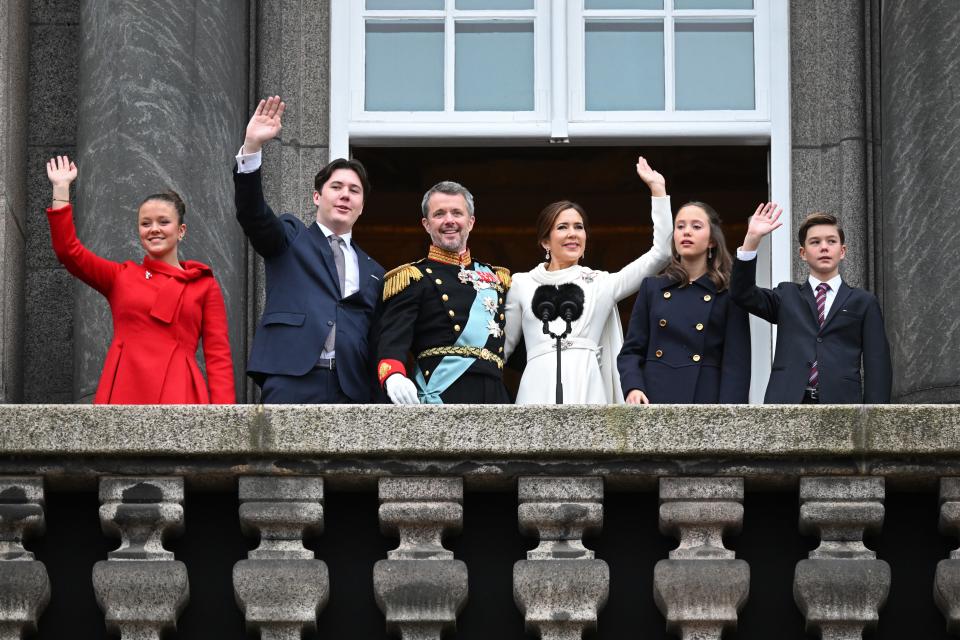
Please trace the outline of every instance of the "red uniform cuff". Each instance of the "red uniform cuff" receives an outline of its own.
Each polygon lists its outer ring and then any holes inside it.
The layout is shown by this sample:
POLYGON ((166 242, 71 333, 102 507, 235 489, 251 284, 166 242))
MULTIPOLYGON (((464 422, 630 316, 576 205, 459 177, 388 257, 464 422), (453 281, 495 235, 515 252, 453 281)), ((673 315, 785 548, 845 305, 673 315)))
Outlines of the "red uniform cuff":
POLYGON ((389 359, 382 359, 378 366, 378 376, 379 382, 382 386, 387 378, 394 373, 399 373, 406 376, 406 370, 404 364, 397 360, 389 359))

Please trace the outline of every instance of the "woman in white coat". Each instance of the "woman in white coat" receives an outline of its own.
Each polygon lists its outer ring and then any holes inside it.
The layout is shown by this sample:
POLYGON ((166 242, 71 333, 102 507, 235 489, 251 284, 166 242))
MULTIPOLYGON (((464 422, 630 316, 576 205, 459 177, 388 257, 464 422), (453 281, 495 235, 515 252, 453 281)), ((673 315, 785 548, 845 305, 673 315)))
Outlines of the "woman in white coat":
MULTIPOLYGON (((587 215, 581 206, 569 201, 554 202, 541 212, 538 219, 538 243, 546 252, 545 261, 529 272, 514 274, 506 302, 505 353, 508 358, 523 336, 526 347, 527 361, 517 396, 517 404, 553 404, 556 400, 556 340, 543 333, 543 323, 535 314, 531 304, 535 290, 541 285, 577 284, 584 292, 584 309, 579 319, 573 322, 571 334, 562 342, 561 370, 564 404, 608 404, 624 402, 615 361, 623 342, 623 335, 616 303, 637 292, 644 277, 658 273, 670 260, 671 211, 664 178, 640 156, 636 165, 637 173, 650 189, 652 197, 653 245, 647 252, 617 272, 596 271, 579 264, 586 248, 587 236, 587 215)), ((565 327, 563 320, 557 319, 550 324, 551 331, 559 335, 565 327)))

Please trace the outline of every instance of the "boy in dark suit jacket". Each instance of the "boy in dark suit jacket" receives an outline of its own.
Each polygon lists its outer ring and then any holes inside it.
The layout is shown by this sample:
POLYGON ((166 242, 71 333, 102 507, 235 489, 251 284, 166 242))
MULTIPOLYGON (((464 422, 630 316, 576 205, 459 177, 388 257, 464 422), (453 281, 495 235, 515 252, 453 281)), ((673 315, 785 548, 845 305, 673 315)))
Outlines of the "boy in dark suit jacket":
POLYGON ((800 257, 809 265, 810 275, 803 285, 785 281, 772 290, 756 286, 756 252, 762 238, 781 226, 778 219, 782 211, 773 203, 760 205, 750 220, 742 247, 738 249, 730 289, 733 301, 752 314, 778 325, 776 351, 765 397, 765 403, 881 404, 890 402, 892 376, 889 350, 879 303, 873 294, 843 283, 838 266, 845 256, 844 232, 834 215, 812 212, 799 228, 800 257))
POLYGON ((276 96, 261 101, 247 127, 244 143, 238 155, 234 175, 237 218, 255 251, 264 258, 266 299, 261 320, 254 337, 247 372, 261 387, 263 403, 371 403, 375 386, 370 342, 380 307, 384 270, 352 240, 352 227, 361 214, 370 186, 364 166, 355 160, 335 159, 320 170, 314 180, 313 202, 316 207, 316 221, 306 225, 292 213, 276 216, 264 199, 260 169, 262 144, 279 135, 285 104, 276 96))

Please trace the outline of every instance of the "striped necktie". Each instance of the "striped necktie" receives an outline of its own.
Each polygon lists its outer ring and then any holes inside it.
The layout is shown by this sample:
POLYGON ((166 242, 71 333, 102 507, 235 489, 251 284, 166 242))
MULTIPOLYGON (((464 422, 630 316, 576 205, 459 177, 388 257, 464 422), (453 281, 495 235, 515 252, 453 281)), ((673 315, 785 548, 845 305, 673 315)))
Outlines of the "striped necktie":
MULTIPOLYGON (((826 295, 830 287, 827 283, 820 283, 816 289, 816 294, 815 298, 817 307, 818 320, 820 328, 823 327, 825 319, 825 307, 826 295)), ((811 367, 808 382, 808 387, 814 389, 818 388, 819 379, 818 370, 818 361, 814 361, 811 367)))

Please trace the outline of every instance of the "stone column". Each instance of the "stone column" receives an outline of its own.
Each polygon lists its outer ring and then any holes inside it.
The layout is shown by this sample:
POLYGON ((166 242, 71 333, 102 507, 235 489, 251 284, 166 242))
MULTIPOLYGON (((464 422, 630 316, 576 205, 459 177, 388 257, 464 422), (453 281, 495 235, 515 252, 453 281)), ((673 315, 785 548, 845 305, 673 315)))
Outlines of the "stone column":
MULTIPOLYGON (((230 168, 248 118, 248 15, 245 1, 213 0, 202 2, 114 0, 81 3, 80 84, 78 147, 79 176, 76 189, 78 236, 94 251, 111 260, 139 260, 144 253, 137 240, 136 214, 140 201, 149 194, 173 187, 187 204, 187 236, 181 247, 181 259, 195 259, 212 266, 226 301, 238 388, 243 388, 245 276, 245 241, 235 218, 230 168)), ((110 311, 100 295, 86 286, 78 294, 75 334, 75 398, 88 401, 95 390, 111 331, 110 311)))
MULTIPOLYGON (((955 635, 960 635, 960 549, 951 550, 949 559, 942 560, 938 563, 935 576, 934 593, 935 601, 947 620, 947 631, 955 635)), ((942 478, 940 482, 940 504, 939 527, 941 532, 948 535, 960 536, 960 478, 942 478)))
POLYGON ((807 631, 817 631, 823 640, 853 640, 862 638, 863 629, 874 627, 878 620, 878 612, 885 602, 889 591, 891 577, 889 565, 863 544, 863 535, 869 531, 880 531, 884 515, 884 479, 869 477, 805 477, 800 481, 800 529, 802 533, 820 535, 821 545, 809 553, 809 559, 798 562, 794 578, 794 598, 806 619, 807 631))
POLYGON ((535 633, 543 640, 580 640, 584 631, 596 629, 598 612, 606 603, 609 587, 609 570, 605 561, 594 558, 594 552, 584 547, 582 539, 585 534, 600 531, 603 519, 603 483, 601 478, 539 478, 528 477, 519 479, 518 491, 519 501, 518 515, 521 532, 539 537, 539 546, 527 552, 527 559, 515 562, 513 577, 514 599, 524 615, 528 633, 535 633))
POLYGON ((49 602, 50 596, 50 583, 44 564, 34 559, 34 554, 23 548, 23 541, 29 537, 43 534, 45 529, 43 478, 21 477, 2 477, 0 481, 0 640, 18 640, 27 633, 36 632, 38 618, 49 602))
POLYGON ((27 195, 27 134, 28 94, 29 2, 25 0, 9 0, 0 4, 0 138, 4 143, 0 148, 0 403, 21 402, 23 398, 23 352, 24 289, 27 195))
POLYGON ((401 539, 398 547, 388 552, 388 559, 375 563, 373 578, 376 601, 386 617, 387 631, 399 635, 404 640, 439 640, 444 632, 455 630, 457 616, 466 603, 468 590, 467 568, 464 562, 453 559, 453 553, 442 546, 443 534, 460 532, 463 516, 463 487, 461 478, 398 477, 379 479, 379 519, 383 534, 396 535, 401 539))
POLYGON ((884 308, 893 357, 893 402, 930 403, 960 403, 960 360, 947 354, 960 353, 960 331, 955 320, 960 313, 960 298, 944 294, 944 284, 960 279, 960 262, 955 258, 960 231, 955 213, 960 196, 960 121, 957 117, 957 97, 960 93, 960 73, 955 72, 960 64, 960 13, 955 2, 911 2, 907 0, 886 0, 883 5, 882 34, 883 202, 884 308))
POLYGON ((100 480, 100 520, 104 533, 122 539, 119 548, 108 554, 108 560, 97 562, 93 569, 93 583, 97 601, 105 615, 108 631, 120 635, 121 640, 160 640, 162 634, 176 628, 176 621, 190 598, 186 566, 162 545, 168 537, 182 533, 184 520, 183 506, 183 479, 178 477, 149 478, 127 477, 105 477, 100 480))
POLYGON ((669 559, 658 561, 654 573, 654 595, 656 604, 667 620, 667 630, 687 640, 720 640, 725 629, 732 630, 736 628, 739 611, 746 602, 749 590, 750 570, 746 561, 735 559, 735 552, 724 547, 723 534, 739 532, 743 518, 743 478, 661 478, 660 483, 660 531, 678 538, 680 545, 669 553, 669 559))
POLYGON ((239 482, 241 527, 246 535, 260 536, 260 545, 248 553, 248 559, 237 562, 233 570, 233 582, 236 600, 245 615, 248 630, 259 630, 262 640, 300 640, 302 630, 316 630, 317 616, 326 604, 329 596, 329 579, 326 564, 303 546, 304 534, 320 534, 323 526, 324 483, 321 477, 240 477, 239 482))

